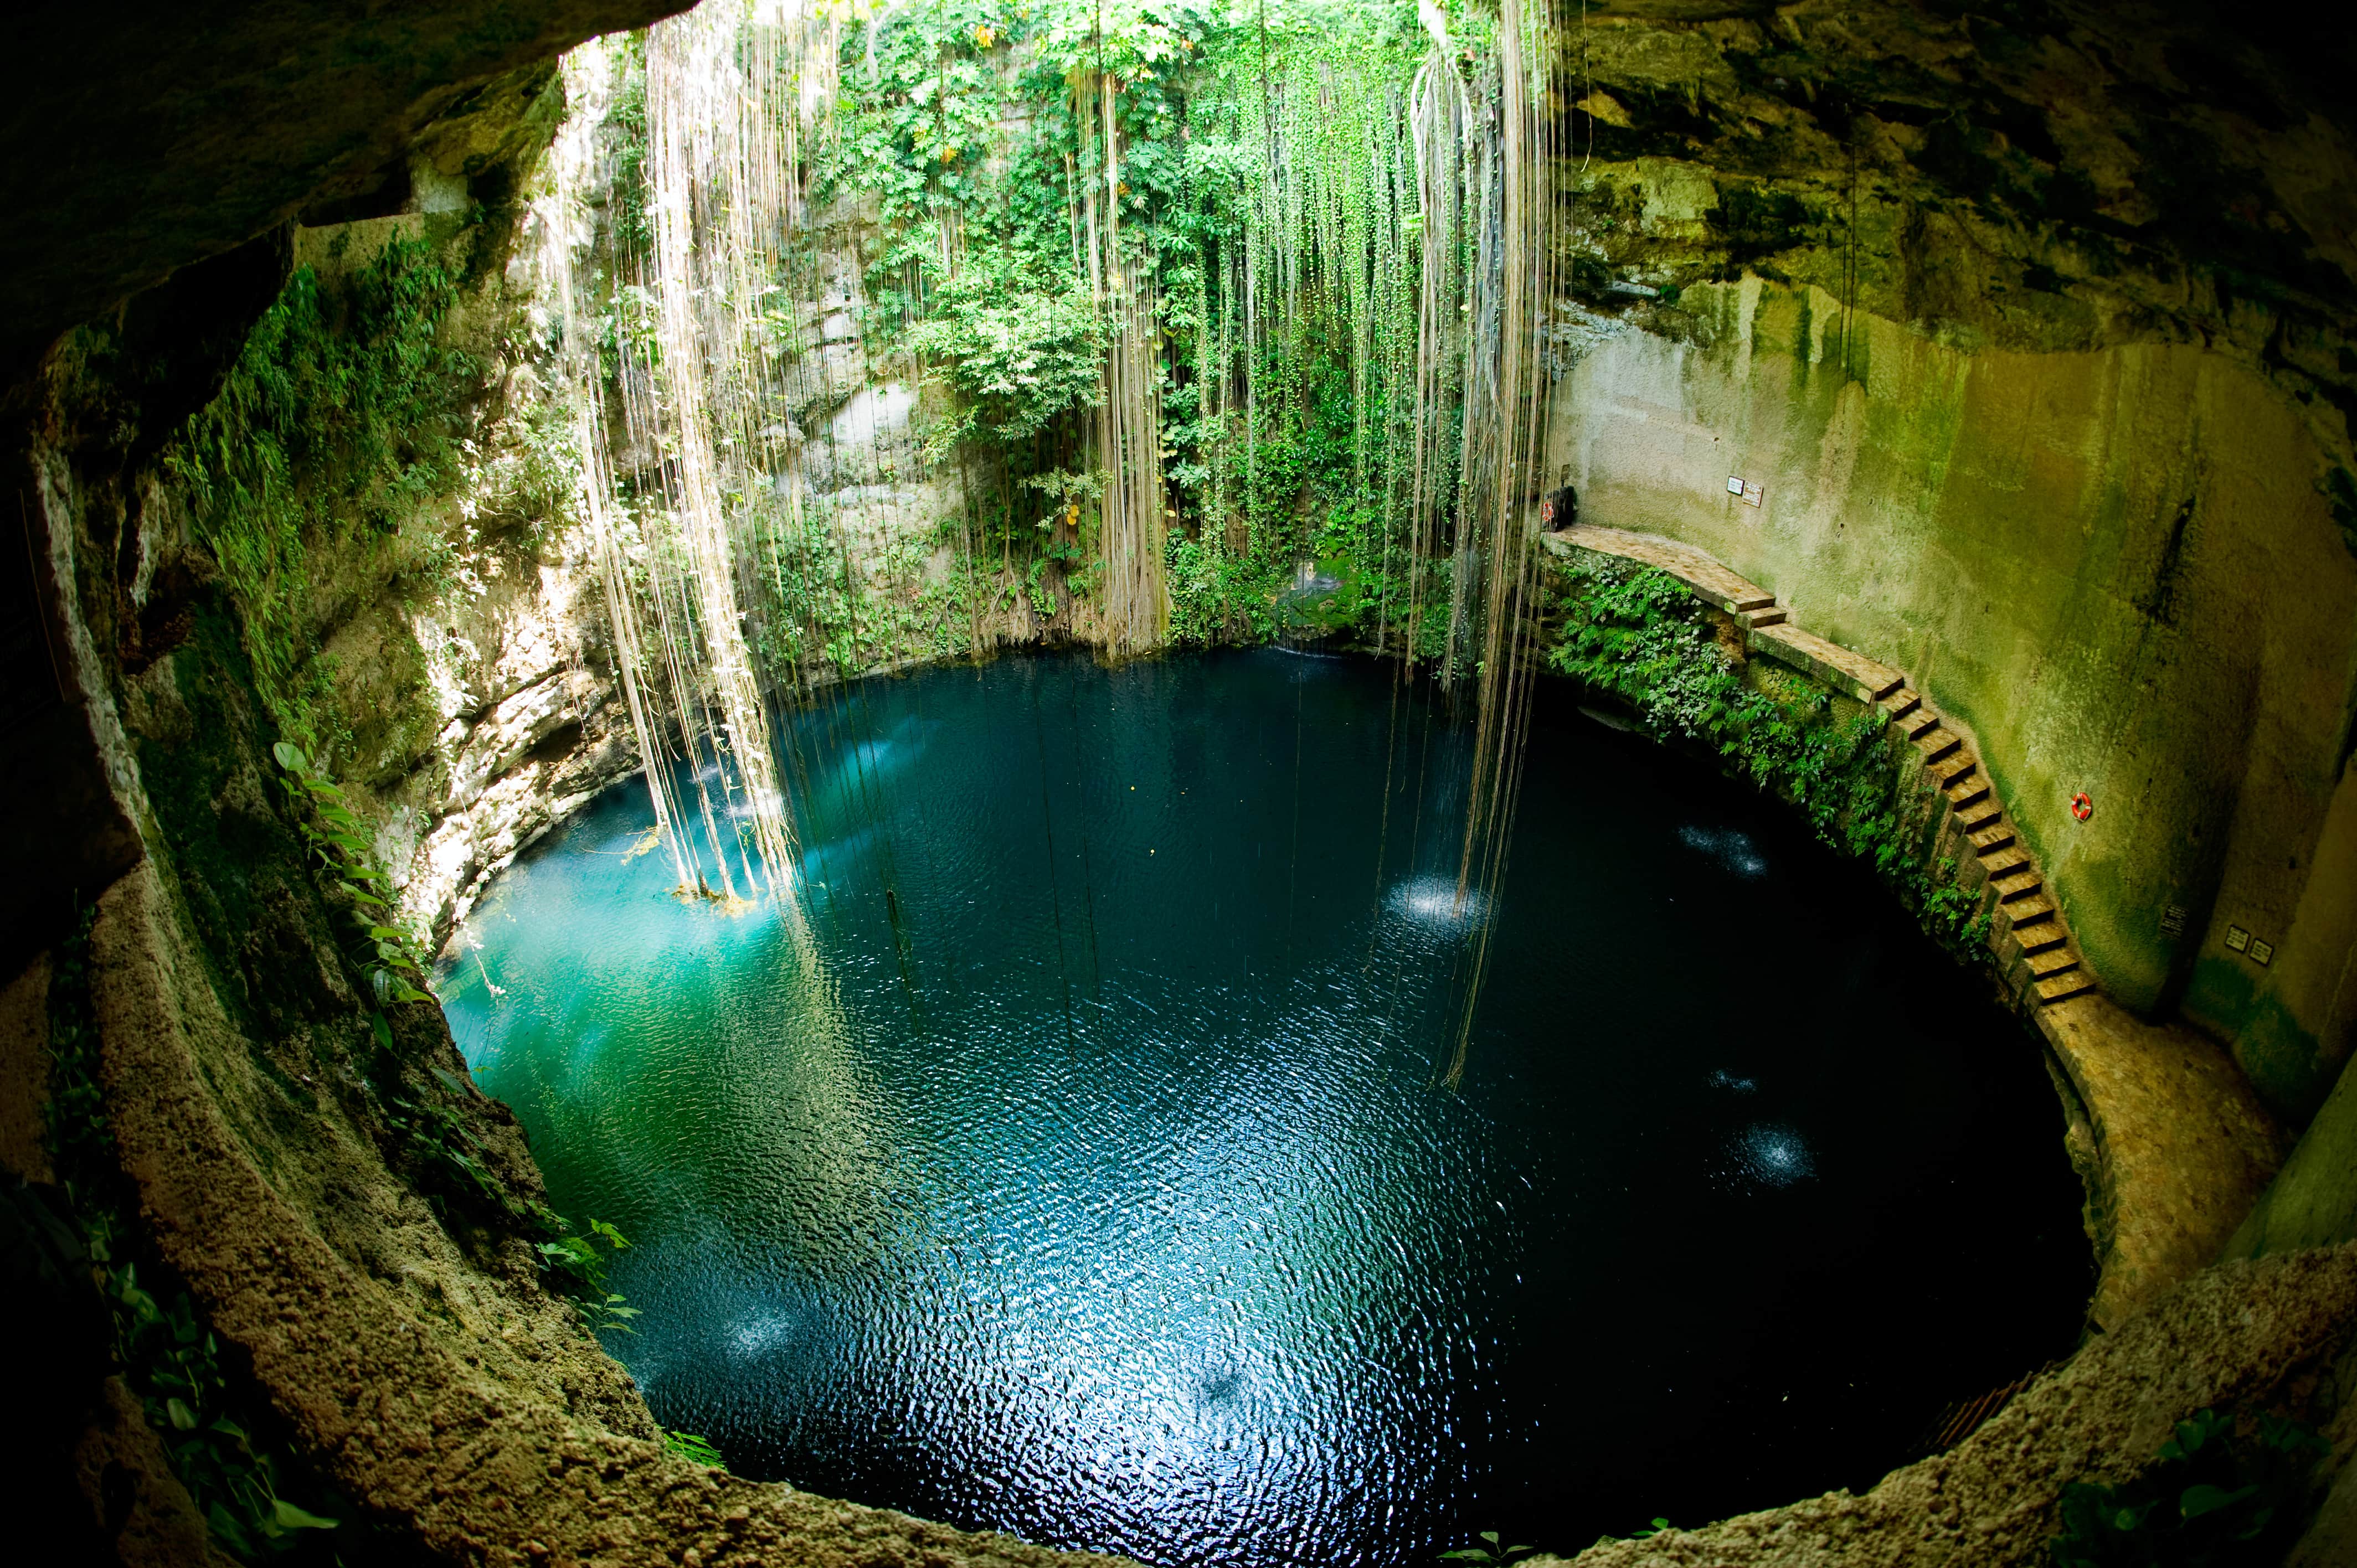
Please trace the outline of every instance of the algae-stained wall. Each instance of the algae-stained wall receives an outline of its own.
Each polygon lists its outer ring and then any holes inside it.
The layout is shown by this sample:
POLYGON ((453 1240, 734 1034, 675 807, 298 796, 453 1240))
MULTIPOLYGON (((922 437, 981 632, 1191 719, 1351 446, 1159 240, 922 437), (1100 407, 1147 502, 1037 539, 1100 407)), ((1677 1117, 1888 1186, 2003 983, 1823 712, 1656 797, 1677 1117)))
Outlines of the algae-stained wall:
POLYGON ((2345 757, 2357 659, 2357 566, 2318 486, 2325 457, 2292 400, 2238 363, 2190 344, 2131 343, 2077 351, 1965 350, 1840 302, 1822 290, 1750 278, 1690 289, 1653 318, 1682 336, 1609 325, 1557 385, 1554 455, 1581 490, 1583 521, 1663 533, 1700 545, 1769 587, 1813 630, 1903 668, 1935 703, 1972 726, 2007 808, 2039 855, 2094 970, 2117 998, 2142 1011, 2169 1006, 2229 1039, 2264 1094, 2302 1117, 2321 1100, 2345 1046, 2331 986, 2309 986, 2287 1011, 2250 953, 2226 948, 2231 927, 2290 955, 2297 926, 2345 926, 2309 881, 2345 757), (1728 493, 1732 477, 1762 487, 1757 509, 1728 493), (2068 801, 2083 789, 2096 809, 2079 823, 2068 801))

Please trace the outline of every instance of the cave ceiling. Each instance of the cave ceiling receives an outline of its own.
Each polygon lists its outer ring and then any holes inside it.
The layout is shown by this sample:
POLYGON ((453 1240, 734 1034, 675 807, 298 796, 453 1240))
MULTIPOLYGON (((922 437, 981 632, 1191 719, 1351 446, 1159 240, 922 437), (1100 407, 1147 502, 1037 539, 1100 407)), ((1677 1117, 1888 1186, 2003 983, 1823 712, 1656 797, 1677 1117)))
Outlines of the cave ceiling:
POLYGON ((2253 365, 2305 403, 2325 444, 2344 450, 2357 414, 2357 36, 2343 17, 2190 4, 1879 4, 1816 0, 1779 6, 1705 5, 1683 0, 1597 0, 1566 11, 1566 159, 1557 188, 1588 265, 1659 283, 1757 274, 1810 285, 1959 345, 2067 351, 2140 339, 2203 344, 2253 365), (1663 223, 1659 169, 1671 160, 1706 167, 1716 188, 1692 224, 1663 223))
POLYGON ((230 250, 293 217, 307 204, 367 192, 424 128, 498 96, 500 78, 548 61, 576 41, 683 9, 681 0, 421 0, 411 3, 137 3, 116 5, 33 4, 12 7, 0 25, 0 60, 6 60, 0 127, 10 155, 0 166, 0 201, 10 220, 0 231, 0 365, 14 373, 62 333, 188 265, 230 250))
MULTIPOLYGON (((2143 5, 1813 1, 1780 6, 1676 0, 1593 0, 1561 7, 1573 107, 1562 133, 1585 166, 1671 158, 1708 166, 1719 191, 1706 228, 1683 242, 1636 223, 1604 229, 1597 250, 1611 264, 1822 284, 1870 308, 1962 339, 2061 349, 2142 337, 2233 346, 2341 426, 2357 422, 2357 32, 2335 16, 2167 0, 2143 5)), ((574 41, 682 9, 679 0, 427 0, 427 4, 34 5, 0 23, 0 50, 13 78, 0 116, 13 151, 0 175, 11 218, 0 245, 6 292, 0 362, 11 381, 63 330, 302 214, 317 222, 369 213, 405 194, 404 159, 421 134, 438 138, 457 173, 508 164, 498 141, 554 102, 547 62, 574 41)), ((1636 199, 1606 179, 1598 202, 1636 199)))

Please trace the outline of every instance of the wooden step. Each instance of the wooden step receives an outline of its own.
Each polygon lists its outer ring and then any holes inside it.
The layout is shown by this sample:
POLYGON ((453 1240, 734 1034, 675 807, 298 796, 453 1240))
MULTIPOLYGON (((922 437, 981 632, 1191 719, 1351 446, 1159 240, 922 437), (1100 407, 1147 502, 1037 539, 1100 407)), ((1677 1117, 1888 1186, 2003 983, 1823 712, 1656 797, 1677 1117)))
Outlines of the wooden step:
POLYGON ((1943 728, 1935 727, 1928 733, 1914 737, 1926 763, 1933 763, 1957 753, 1963 746, 1962 737, 1943 728))
POLYGON ((1903 688, 1882 700, 1880 705, 1891 721, 1896 722, 1913 713, 1921 706, 1921 697, 1910 689, 1903 688))
POLYGON ((1975 758, 1958 750, 1929 765, 1929 770, 1940 789, 1950 789, 1961 779, 1975 772, 1976 766, 1975 758))
POLYGON ((2079 957, 2067 944, 2061 941, 2059 936, 2055 944, 2026 956, 2025 961, 2032 974, 2040 979, 2075 968, 2080 964, 2079 957))
POLYGON ((1986 800, 1990 795, 1986 780, 1975 774, 1969 774, 1945 788, 1943 791, 1952 807, 1961 813, 1986 800))
POLYGON ((1968 798, 1969 802, 1956 805, 1956 815, 1959 824, 1968 832, 1986 831, 2001 821, 2002 809, 1984 788, 1979 795, 1968 798))
POLYGON ((1975 828, 1966 824, 1967 838, 1977 854, 1986 856, 2014 844, 2015 835, 2009 825, 2003 822, 2001 815, 1991 803, 1984 802, 1988 808, 1984 819, 1989 824, 1975 828))
POLYGON ((2035 870, 2029 855, 2018 847, 2008 843, 1993 850, 1981 851, 1979 857, 1991 880, 2006 876, 2026 867, 2035 870))
POLYGON ((2035 983, 2034 989, 2041 1003, 2052 1004, 2093 989, 2093 979, 2083 969, 2074 969, 2035 983))
POLYGON ((1995 888, 2000 904, 2010 904, 2039 894, 2042 888, 2042 878, 2033 865, 2029 869, 2018 871, 1993 879, 1992 885, 1995 888))
POLYGON ((2048 919, 2025 927, 2017 922, 2011 933, 2025 958, 2030 958, 2065 947, 2068 938, 2060 921, 2048 919))

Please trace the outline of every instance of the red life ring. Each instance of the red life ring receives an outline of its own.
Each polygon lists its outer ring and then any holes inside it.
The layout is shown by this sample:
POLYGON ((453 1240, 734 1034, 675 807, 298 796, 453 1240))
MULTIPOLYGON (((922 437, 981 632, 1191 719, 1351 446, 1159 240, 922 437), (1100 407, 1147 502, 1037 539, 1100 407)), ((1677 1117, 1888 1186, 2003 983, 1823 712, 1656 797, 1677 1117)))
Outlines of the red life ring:
POLYGON ((2074 818, 2081 822, 2087 821, 2093 815, 2093 806, 2090 797, 2084 790, 2072 795, 2070 809, 2074 818))

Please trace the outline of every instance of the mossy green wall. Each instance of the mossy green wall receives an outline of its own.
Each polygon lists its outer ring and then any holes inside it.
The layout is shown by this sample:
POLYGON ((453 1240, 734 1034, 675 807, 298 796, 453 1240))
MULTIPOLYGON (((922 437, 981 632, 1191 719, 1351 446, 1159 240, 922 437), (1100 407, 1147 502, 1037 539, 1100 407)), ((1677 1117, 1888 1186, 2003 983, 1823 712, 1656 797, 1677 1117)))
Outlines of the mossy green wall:
POLYGON ((2298 409, 2248 370, 2191 345, 2135 344, 2076 352, 1966 351, 1841 304, 1828 294, 1749 279, 1692 288, 1655 319, 1683 339, 1625 325, 1607 330, 1558 385, 1552 458, 1580 489, 1583 521, 1667 534, 1697 544, 1776 592, 1801 625, 1908 671, 1919 689, 1972 729, 2007 808, 2040 859, 2094 972, 2122 1003, 2148 1013, 2174 1004, 2239 1049, 2262 1092, 2296 1119, 2313 1112, 2335 1044, 2309 1002, 2284 995, 2296 1035, 2261 1047, 2266 972, 2223 945, 2230 924, 2287 950, 2341 768, 2357 665, 2357 568, 2317 486, 2326 462, 2298 409), (1758 510, 1726 492, 1730 475, 1764 486, 1758 510), (2095 801, 2091 821, 2073 822, 2067 803, 2081 789, 2095 801), (2169 905, 2188 911, 2181 937, 2162 929, 2169 905))
POLYGON ((2357 1074, 2346 1070, 2286 1163, 2230 1242, 2223 1255, 2229 1259, 2255 1257, 2357 1239, 2357 1074))

